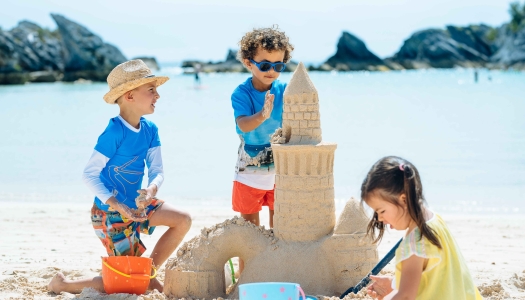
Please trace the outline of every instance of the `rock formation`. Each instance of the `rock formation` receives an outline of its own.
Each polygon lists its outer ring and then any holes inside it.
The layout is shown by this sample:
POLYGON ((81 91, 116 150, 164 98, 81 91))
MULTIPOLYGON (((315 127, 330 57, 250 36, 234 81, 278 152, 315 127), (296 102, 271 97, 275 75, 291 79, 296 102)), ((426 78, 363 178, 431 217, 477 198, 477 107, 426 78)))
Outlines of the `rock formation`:
POLYGON ((112 68, 126 59, 116 47, 103 42, 101 38, 94 34, 84 27, 59 15, 51 15, 59 27, 56 31, 51 31, 28 21, 22 21, 14 28, 9 31, 0 30, 0 84, 15 84, 24 83, 28 81, 37 82, 45 81, 50 82, 59 80, 72 81, 80 78, 100 81, 104 81, 112 68))
POLYGON ((455 41, 460 44, 465 46, 478 52, 483 59, 490 57, 494 52, 494 40, 489 37, 494 29, 484 24, 479 25, 472 25, 464 27, 454 26, 447 26, 446 30, 449 36, 455 41))
MULTIPOLYGON (((182 68, 193 68, 190 70, 184 72, 187 74, 193 74, 195 66, 198 64, 200 65, 201 72, 207 73, 220 72, 218 73, 227 72, 249 72, 244 66, 237 58, 237 50, 229 49, 227 53, 226 57, 224 61, 214 62, 211 61, 207 62, 195 60, 187 60, 182 62, 182 68)), ((286 68, 284 72, 293 72, 297 66, 296 62, 291 61, 286 64, 286 68)))
POLYGON ((57 24, 64 50, 65 72, 64 80, 71 81, 81 78, 101 81, 105 81, 110 71, 117 65, 127 60, 126 57, 115 46, 103 42, 101 38, 93 33, 83 26, 71 21, 63 16, 56 14, 50 14, 57 24))
POLYGON ((343 71, 354 70, 386 70, 391 69, 385 65, 383 60, 378 57, 367 48, 364 42, 355 36, 345 31, 337 43, 337 52, 324 63, 334 69, 343 71))
POLYGON ((21 21, 18 25, 10 31, 15 41, 19 41, 23 46, 29 48, 25 50, 30 58, 34 55, 34 59, 26 64, 24 68, 32 71, 49 70, 53 70, 60 71, 64 70, 64 64, 62 48, 60 44, 60 39, 57 31, 53 32, 42 28, 36 24, 28 21, 21 21))
POLYGON ((525 26, 522 26, 519 30, 515 31, 512 30, 509 25, 503 25, 494 32, 494 46, 495 50, 490 60, 494 68, 511 68, 525 70, 525 26))
POLYGON ((246 68, 242 64, 241 62, 236 59, 236 55, 237 51, 232 49, 228 49, 225 61, 213 62, 211 61, 207 62, 195 60, 187 60, 182 62, 182 68, 192 68, 191 71, 186 71, 185 73, 193 74, 195 68, 197 64, 200 65, 200 70, 205 73, 220 72, 247 72, 246 68))
MULTIPOLYGON (((177 298, 187 297, 200 298, 226 297, 224 266, 230 257, 239 257, 245 261, 245 268, 236 285, 254 282, 296 282, 309 294, 339 295, 349 287, 354 285, 371 270, 377 261, 377 250, 365 233, 368 219, 358 201, 352 199, 347 203, 336 225, 333 180, 333 167, 336 144, 322 142, 319 112, 319 101, 318 94, 302 63, 297 68, 284 93, 283 128, 272 139, 283 144, 273 144, 276 174, 274 229, 266 230, 237 217, 203 230, 201 234, 181 246, 177 253, 177 257, 169 260, 166 266, 164 293, 177 298)), ((228 298, 238 298, 238 286, 236 286, 228 298)))
MULTIPOLYGON (((344 32, 338 41, 336 53, 320 66, 310 66, 309 70, 326 71, 376 70, 468 67, 477 68, 525 70, 525 16, 516 19, 514 15, 511 22, 494 28, 483 24, 464 26, 448 26, 444 29, 435 28, 418 31, 410 36, 394 56, 382 60, 368 49, 363 41, 348 32, 344 32)), ((103 81, 114 66, 126 60, 122 53, 115 46, 103 42, 101 38, 84 27, 55 13, 52 17, 58 25, 58 30, 48 30, 28 21, 23 21, 11 30, 0 30, 0 84, 18 84, 28 82, 73 81, 81 78, 90 80, 103 81)), ((185 73, 194 73, 193 67, 199 63, 201 72, 249 72, 236 58, 237 50, 229 49, 224 61, 208 62, 193 60, 183 62, 182 67, 186 68, 185 73)), ((298 65, 292 61, 287 64, 285 72, 293 72, 298 65)), ((150 65, 155 66, 152 60, 150 65)))
POLYGON ((476 38, 476 35, 472 34, 472 30, 465 30, 455 27, 449 27, 449 30, 433 29, 423 30, 415 33, 408 39, 404 43, 400 50, 391 59, 393 62, 398 63, 407 69, 426 68, 442 68, 465 67, 481 67, 489 60, 490 52, 490 46, 483 43, 481 38, 476 38), (481 52, 477 50, 483 49, 481 52))
POLYGON ((63 53, 58 34, 42 28, 35 24, 28 21, 22 21, 16 27, 9 31, 0 30, 0 84, 14 84, 23 83, 29 80, 34 81, 55 81, 61 78, 60 74, 64 69, 63 53), (29 73, 31 72, 40 72, 38 73, 29 73))
POLYGON ((155 71, 160 69, 159 65, 155 57, 136 57, 132 59, 139 59, 143 61, 152 71, 155 71))

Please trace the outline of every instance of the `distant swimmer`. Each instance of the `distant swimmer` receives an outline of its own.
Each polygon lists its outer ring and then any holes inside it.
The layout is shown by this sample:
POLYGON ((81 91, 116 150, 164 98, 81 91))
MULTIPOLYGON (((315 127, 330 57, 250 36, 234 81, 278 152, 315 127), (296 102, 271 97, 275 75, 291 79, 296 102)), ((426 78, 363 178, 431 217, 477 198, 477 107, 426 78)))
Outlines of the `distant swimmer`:
POLYGON ((194 67, 195 81, 195 83, 198 87, 201 83, 201 82, 199 74, 201 69, 201 65, 200 64, 196 64, 194 67))

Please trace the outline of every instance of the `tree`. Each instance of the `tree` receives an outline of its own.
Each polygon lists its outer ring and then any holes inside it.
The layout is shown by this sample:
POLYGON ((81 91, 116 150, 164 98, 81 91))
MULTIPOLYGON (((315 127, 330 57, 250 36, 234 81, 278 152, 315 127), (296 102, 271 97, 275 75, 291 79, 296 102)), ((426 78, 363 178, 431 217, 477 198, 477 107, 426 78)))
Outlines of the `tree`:
POLYGON ((511 30, 515 32, 516 32, 524 26, 525 26, 525 2, 522 7, 519 2, 514 2, 510 4, 509 14, 510 13, 512 19, 509 25, 511 30))

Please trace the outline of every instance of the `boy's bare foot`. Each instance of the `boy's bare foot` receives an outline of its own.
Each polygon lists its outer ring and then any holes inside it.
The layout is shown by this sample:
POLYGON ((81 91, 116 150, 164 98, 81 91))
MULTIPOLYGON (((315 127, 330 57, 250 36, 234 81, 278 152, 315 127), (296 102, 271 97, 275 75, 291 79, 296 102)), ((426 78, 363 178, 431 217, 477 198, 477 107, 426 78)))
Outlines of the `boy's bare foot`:
POLYGON ((66 279, 64 275, 60 272, 58 272, 52 279, 50 283, 49 283, 47 287, 49 291, 53 292, 56 294, 60 294, 63 290, 63 288, 65 284, 66 279))
POLYGON ((148 290, 152 290, 156 289, 160 292, 162 293, 163 291, 163 284, 158 281, 157 278, 154 278, 150 280, 150 283, 148 287, 148 290))

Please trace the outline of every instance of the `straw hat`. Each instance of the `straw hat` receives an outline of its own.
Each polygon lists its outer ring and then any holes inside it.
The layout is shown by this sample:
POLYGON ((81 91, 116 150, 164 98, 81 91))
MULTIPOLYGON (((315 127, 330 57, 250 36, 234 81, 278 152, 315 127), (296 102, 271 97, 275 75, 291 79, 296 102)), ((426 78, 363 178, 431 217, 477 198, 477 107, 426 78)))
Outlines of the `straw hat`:
POLYGON ((157 87, 165 83, 170 78, 163 76, 155 76, 143 61, 139 59, 127 61, 116 66, 110 73, 107 78, 108 86, 109 84, 110 91, 103 96, 104 100, 110 104, 115 104, 118 98, 127 92, 147 83, 155 81, 157 87))

